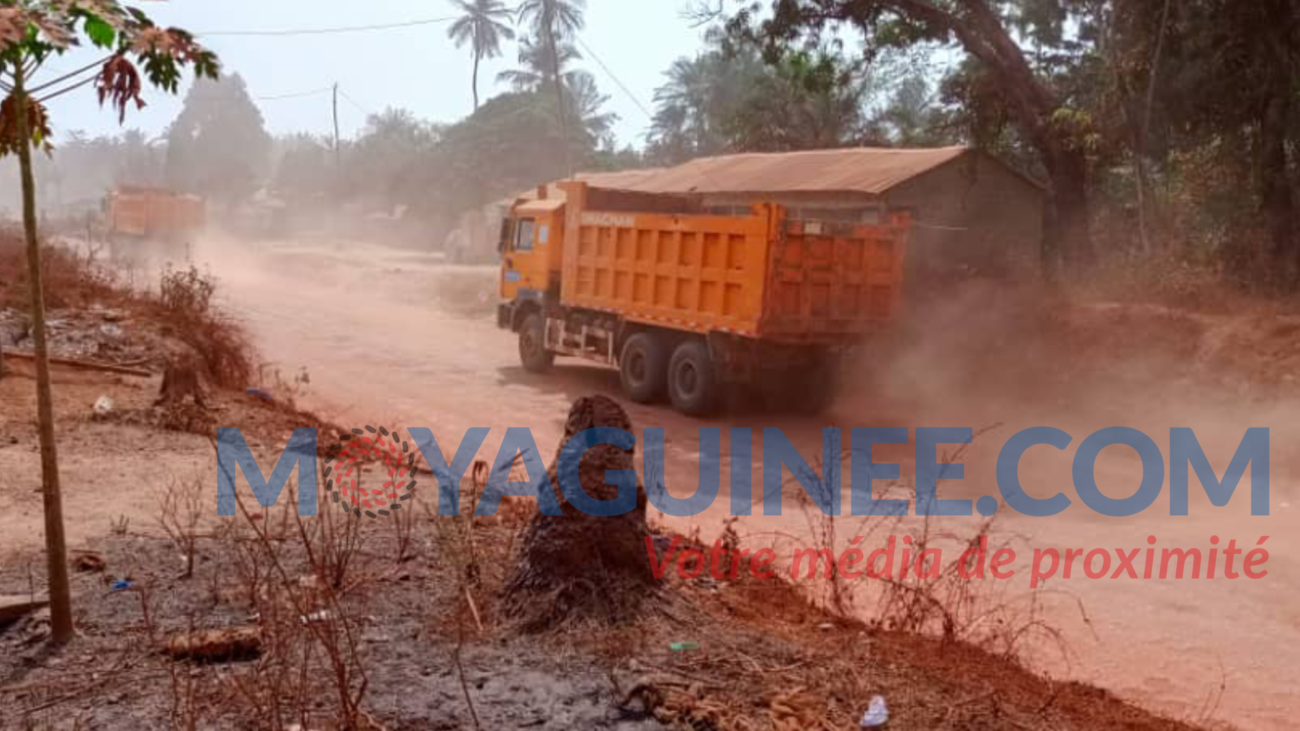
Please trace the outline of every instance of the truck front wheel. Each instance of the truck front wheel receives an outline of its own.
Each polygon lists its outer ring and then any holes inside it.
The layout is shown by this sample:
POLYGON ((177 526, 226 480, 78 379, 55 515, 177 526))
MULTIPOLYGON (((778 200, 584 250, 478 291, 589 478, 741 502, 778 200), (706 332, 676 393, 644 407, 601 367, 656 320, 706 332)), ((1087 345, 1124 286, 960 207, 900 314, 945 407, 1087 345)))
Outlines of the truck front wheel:
POLYGON ((668 352, 664 339, 650 332, 640 332, 629 337, 623 347, 619 361, 621 388, 631 401, 644 404, 655 402, 662 398, 666 387, 668 364, 668 352))
POLYGON ((690 339, 682 342, 675 350, 668 367, 668 388, 671 401, 675 408, 689 415, 700 416, 713 412, 717 407, 719 388, 718 378, 706 343, 702 340, 690 339))
POLYGON ((526 316, 519 329, 519 352, 522 365, 528 372, 539 373, 544 372, 550 368, 554 361, 554 353, 545 350, 544 320, 539 313, 533 313, 526 316))

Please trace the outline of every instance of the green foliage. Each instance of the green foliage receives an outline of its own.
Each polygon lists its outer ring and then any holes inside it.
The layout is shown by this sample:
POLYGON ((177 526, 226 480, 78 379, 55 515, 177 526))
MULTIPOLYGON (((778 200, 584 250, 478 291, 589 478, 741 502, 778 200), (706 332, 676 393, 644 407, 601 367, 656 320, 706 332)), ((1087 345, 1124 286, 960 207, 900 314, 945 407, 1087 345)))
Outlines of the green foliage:
POLYGON ((546 37, 550 32, 557 40, 570 37, 582 29, 585 24, 585 16, 586 0, 523 0, 518 7, 518 15, 521 23, 529 25, 537 38, 546 37))
POLYGON ((90 16, 84 20, 84 30, 87 36, 97 47, 106 48, 111 47, 116 37, 116 31, 112 24, 96 16, 90 16))
POLYGON ((365 128, 357 140, 349 146, 345 156, 347 175, 343 183, 343 194, 352 199, 370 200, 388 207, 396 205, 415 205, 428 197, 428 188, 434 183, 436 161, 432 158, 441 134, 440 129, 417 118, 407 110, 389 108, 383 112, 369 117, 365 128))
MULTIPOLYGON (((609 142, 616 115, 602 110, 609 97, 599 91, 595 78, 588 71, 572 68, 573 63, 583 58, 571 43, 560 43, 555 47, 559 57, 558 68, 563 84, 563 96, 566 106, 566 120, 578 120, 584 134, 591 138, 592 144, 609 142)), ((498 81, 507 83, 517 92, 539 93, 550 89, 556 67, 556 59, 544 42, 526 37, 520 40, 518 55, 520 67, 500 72, 498 81)))
MULTIPOLYGON (((112 106, 123 120, 130 102, 141 108, 144 82, 174 94, 184 69, 191 68, 197 77, 215 77, 218 72, 218 59, 183 30, 157 28, 144 12, 113 0, 29 0, 22 2, 8 0, 0 4, 0 64, 9 73, 21 66, 29 76, 52 56, 61 54, 84 38, 93 46, 112 52, 99 70, 95 84, 100 103, 112 106)), ((89 79, 76 79, 75 75, 62 79, 62 87, 37 90, 44 92, 29 99, 29 113, 35 115, 30 126, 33 144, 39 148, 48 145, 48 129, 44 117, 44 101, 76 88, 89 79)), ((14 120, 16 105, 8 105, 7 119, 0 122, 7 135, 0 145, 0 154, 14 152, 16 141, 11 137, 19 127, 14 120)))
POLYGON ((655 92, 656 111, 648 141, 648 155, 663 164, 732 151, 778 151, 844 146, 877 138, 867 108, 873 88, 865 63, 851 61, 827 46, 812 49, 787 51, 772 64, 765 64, 752 44, 728 45, 721 36, 714 36, 714 47, 692 59, 678 58, 666 73, 668 81, 655 92))
POLYGON ((487 100, 475 114, 445 130, 434 159, 440 180, 441 199, 436 203, 441 210, 457 212, 563 177, 566 173, 564 147, 568 144, 572 157, 582 159, 593 149, 592 140, 579 130, 573 129, 567 141, 562 133, 553 97, 541 92, 512 92, 487 100))
POLYGON ((946 127, 946 121, 942 110, 937 103, 937 96, 923 74, 913 74, 905 77, 897 84, 887 104, 871 121, 878 127, 877 134, 887 139, 890 143, 904 147, 923 147, 948 145, 956 139, 946 127))
POLYGON ((454 0, 454 4, 463 14, 449 26, 447 35, 459 47, 469 43, 476 58, 495 58, 501 54, 500 44, 502 40, 514 40, 514 29, 503 20, 510 18, 511 12, 501 0, 454 0))
POLYGON ((563 42, 557 43, 554 51, 543 41, 529 37, 525 37, 520 40, 517 59, 519 64, 517 68, 504 71, 498 74, 497 80, 508 84, 514 91, 538 91, 549 85, 553 78, 557 64, 562 78, 567 77, 574 62, 582 59, 582 55, 572 43, 563 42))
POLYGON ((736 111, 724 122, 724 128, 736 149, 771 152, 838 147, 863 143, 867 137, 865 106, 871 87, 864 67, 824 48, 811 51, 800 50, 788 52, 756 79, 745 92, 736 111))
POLYGON ((237 74, 214 80, 198 80, 188 91, 180 114, 169 129, 166 168, 167 184, 178 190, 195 193, 229 203, 236 203, 247 199, 258 187, 261 178, 267 171, 271 141, 265 130, 261 114, 248 95, 244 80, 237 74))
POLYGON ((325 198, 333 189, 333 182, 337 176, 332 149, 332 140, 305 133, 300 133, 277 141, 278 153, 271 182, 273 190, 282 198, 293 203, 304 203, 325 198))
POLYGON ((479 62, 486 58, 495 58, 501 54, 500 44, 503 39, 510 40, 514 38, 514 30, 503 21, 511 16, 511 11, 499 0, 454 0, 454 4, 464 13, 448 27, 448 35, 459 48, 469 42, 474 60, 472 75, 472 86, 475 110, 478 106, 478 76, 479 62))

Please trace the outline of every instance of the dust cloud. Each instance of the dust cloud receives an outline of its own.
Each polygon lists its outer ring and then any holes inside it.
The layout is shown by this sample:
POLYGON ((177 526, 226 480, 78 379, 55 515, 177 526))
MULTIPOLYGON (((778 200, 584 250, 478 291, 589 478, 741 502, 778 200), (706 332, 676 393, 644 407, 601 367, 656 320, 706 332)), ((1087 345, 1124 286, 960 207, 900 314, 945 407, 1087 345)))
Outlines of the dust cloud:
MULTIPOLYGON (((1063 491, 1075 504, 1053 518, 1027 518, 1003 507, 993 521, 993 537, 1018 549, 1017 576, 997 588, 1000 602, 1042 619, 1061 639, 1021 650, 1027 663, 1052 675, 1090 681, 1150 708, 1195 721, 1212 697, 1216 715, 1258 729, 1289 728, 1292 720, 1276 714, 1292 695, 1287 673, 1300 651, 1300 616, 1283 609, 1300 605, 1296 568, 1297 438, 1300 432, 1293 365, 1300 365, 1294 317, 1249 307, 1212 314, 1136 302, 1097 301, 1032 285, 973 282, 912 301, 894 331, 864 348, 846 367, 844 393, 832 414, 817 420, 744 407, 714 420, 692 420, 661 407, 627 406, 636 427, 663 426, 668 438, 666 477, 672 494, 689 495, 697 483, 701 426, 779 426, 808 459, 819 453, 822 426, 964 426, 980 434, 961 456, 965 479, 940 482, 942 498, 998 497, 995 468, 998 451, 1009 436, 1030 426, 1057 426, 1074 438, 1063 452, 1042 445, 1027 452, 1018 471, 1025 490, 1042 498, 1063 491), (1214 508, 1193 477, 1191 516, 1169 516, 1167 479, 1154 506, 1128 520, 1099 516, 1076 499, 1070 469, 1075 449, 1086 435, 1107 426, 1130 426, 1150 434, 1168 460, 1170 427, 1192 427, 1218 473, 1225 469, 1248 427, 1268 427, 1272 436, 1271 515, 1249 516, 1248 474, 1229 506, 1214 508), (1250 546, 1268 534, 1269 575, 1265 580, 1052 579, 1037 593, 1029 589, 1028 568, 1033 549, 1145 548, 1148 534, 1158 537, 1158 547, 1208 548, 1211 535, 1250 546)), ((573 398, 595 392, 619 396, 616 372, 569 362, 543 377, 519 368, 515 339, 494 326, 497 272, 491 265, 456 265, 420 249, 341 237, 247 238, 207 236, 190 247, 190 258, 219 277, 222 302, 250 326, 269 370, 311 373, 299 402, 338 422, 429 426, 448 452, 473 425, 493 428, 478 457, 491 460, 507 426, 529 426, 545 460, 562 432, 561 418, 573 398)), ((744 517, 736 527, 751 545, 769 545, 777 535, 812 541, 808 517, 788 502, 785 515, 744 517)), ((1139 485, 1142 466, 1133 450, 1115 446, 1103 451, 1094 471, 1105 494, 1125 498, 1139 485)), ((653 519, 713 543, 728 519, 729 443, 723 439, 723 492, 707 513, 684 520, 657 513, 653 519)), ((915 477, 913 444, 877 449, 876 461, 900 463, 904 490, 915 477)), ((980 518, 945 519, 944 531, 959 539, 978 529, 980 518)), ((845 516, 836 539, 841 549, 861 522, 845 516)), ((762 450, 756 435, 753 474, 761 475, 762 450)), ((909 517, 896 531, 920 530, 919 520, 909 517)))

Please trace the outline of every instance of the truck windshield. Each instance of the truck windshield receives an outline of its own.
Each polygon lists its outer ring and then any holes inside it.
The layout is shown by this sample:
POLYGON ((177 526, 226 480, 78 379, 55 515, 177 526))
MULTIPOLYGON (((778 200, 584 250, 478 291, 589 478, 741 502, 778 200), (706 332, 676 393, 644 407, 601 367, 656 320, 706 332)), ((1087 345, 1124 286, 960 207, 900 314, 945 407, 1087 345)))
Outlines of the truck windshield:
POLYGON ((516 229, 515 251, 532 251, 534 244, 534 219, 519 219, 516 229))

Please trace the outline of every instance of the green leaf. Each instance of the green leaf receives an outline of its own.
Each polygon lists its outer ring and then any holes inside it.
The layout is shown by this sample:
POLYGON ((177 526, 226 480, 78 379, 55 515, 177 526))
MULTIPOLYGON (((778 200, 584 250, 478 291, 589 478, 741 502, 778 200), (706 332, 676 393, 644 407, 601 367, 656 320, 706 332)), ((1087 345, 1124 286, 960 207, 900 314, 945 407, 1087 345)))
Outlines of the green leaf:
POLYGON ((116 32, 113 26, 98 16, 87 16, 84 27, 86 33, 94 45, 101 48, 107 48, 112 46, 116 37, 116 32))

